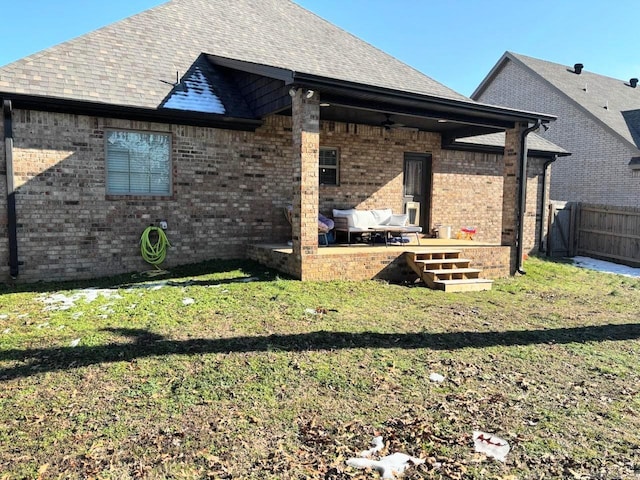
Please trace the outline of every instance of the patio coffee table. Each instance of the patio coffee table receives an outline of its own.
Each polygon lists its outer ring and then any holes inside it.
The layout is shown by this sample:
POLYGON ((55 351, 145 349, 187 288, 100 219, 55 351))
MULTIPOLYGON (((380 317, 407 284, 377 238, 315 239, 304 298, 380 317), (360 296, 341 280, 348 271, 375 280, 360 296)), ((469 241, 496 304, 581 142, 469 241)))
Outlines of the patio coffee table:
POLYGON ((416 226, 377 226, 368 228, 371 232, 371 237, 373 240, 373 233, 382 233, 384 237, 385 242, 385 246, 388 246, 388 238, 390 234, 397 233, 401 235, 408 233, 415 233, 418 245, 420 245, 420 240, 419 235, 422 231, 422 227, 416 226))

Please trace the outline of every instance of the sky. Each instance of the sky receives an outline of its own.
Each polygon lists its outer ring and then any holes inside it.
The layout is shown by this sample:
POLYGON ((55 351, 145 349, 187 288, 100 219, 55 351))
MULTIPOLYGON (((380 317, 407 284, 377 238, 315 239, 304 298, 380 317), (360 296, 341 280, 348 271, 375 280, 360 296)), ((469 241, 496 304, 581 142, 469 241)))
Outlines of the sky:
MULTIPOLYGON (((640 22, 640 6, 633 0, 550 0, 546 1, 480 0, 295 0, 298 4, 464 95, 469 97, 506 50, 570 66, 583 62, 586 70, 623 80, 640 76, 640 54, 638 50, 637 33, 640 22)), ((6 64, 160 4, 163 0, 0 0, 0 9, 3 19, 0 31, 0 65, 6 64)))

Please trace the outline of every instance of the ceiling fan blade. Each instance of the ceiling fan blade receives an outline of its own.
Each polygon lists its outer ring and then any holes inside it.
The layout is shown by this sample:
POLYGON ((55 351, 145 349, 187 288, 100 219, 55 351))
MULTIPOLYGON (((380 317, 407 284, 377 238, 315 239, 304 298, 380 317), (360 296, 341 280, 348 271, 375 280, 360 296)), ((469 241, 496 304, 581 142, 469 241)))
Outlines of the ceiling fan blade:
POLYGON ((385 120, 381 122, 381 126, 382 126, 387 129, 392 128, 397 128, 404 127, 404 124, 399 123, 392 120, 391 119, 391 115, 389 114, 385 114, 386 118, 385 120))

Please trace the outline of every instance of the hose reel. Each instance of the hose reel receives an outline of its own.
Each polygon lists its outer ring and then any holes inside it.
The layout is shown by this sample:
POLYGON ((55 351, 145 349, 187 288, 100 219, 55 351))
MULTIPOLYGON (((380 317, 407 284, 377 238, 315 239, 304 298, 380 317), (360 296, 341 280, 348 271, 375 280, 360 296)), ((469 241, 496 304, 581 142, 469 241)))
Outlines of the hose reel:
POLYGON ((140 239, 141 254, 144 260, 159 269, 159 265, 166 259, 167 248, 171 246, 163 229, 155 226, 149 226, 144 231, 140 239))

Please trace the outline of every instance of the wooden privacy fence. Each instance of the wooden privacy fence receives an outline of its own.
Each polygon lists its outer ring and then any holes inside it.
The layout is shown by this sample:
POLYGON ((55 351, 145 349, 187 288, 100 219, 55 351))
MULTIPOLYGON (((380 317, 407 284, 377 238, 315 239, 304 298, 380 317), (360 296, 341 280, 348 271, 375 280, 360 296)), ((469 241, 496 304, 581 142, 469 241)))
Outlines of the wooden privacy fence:
POLYGON ((631 207, 616 207, 586 204, 579 204, 578 210, 577 245, 578 254, 595 257, 600 257, 635 266, 640 265, 640 209, 631 207))
POLYGON ((620 207, 578 203, 561 203, 553 202, 549 208, 549 215, 547 249, 547 254, 551 256, 568 256, 581 255, 608 260, 633 266, 640 266, 640 208, 628 207, 620 207))
POLYGON ((547 256, 558 257, 566 257, 575 255, 575 241, 577 204, 564 202, 551 202, 549 206, 549 213, 547 233, 546 250, 547 256))

